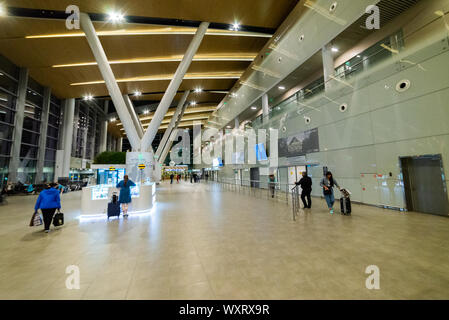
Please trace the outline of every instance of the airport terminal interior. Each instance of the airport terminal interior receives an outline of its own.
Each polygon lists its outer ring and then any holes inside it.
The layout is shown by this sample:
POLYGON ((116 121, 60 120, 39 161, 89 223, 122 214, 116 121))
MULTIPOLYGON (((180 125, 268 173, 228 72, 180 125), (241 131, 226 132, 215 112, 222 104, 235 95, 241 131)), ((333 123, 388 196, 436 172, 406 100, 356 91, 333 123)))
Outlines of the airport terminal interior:
POLYGON ((0 0, 0 300, 410 300, 449 299, 449 14, 449 0, 156 0, 0 0))

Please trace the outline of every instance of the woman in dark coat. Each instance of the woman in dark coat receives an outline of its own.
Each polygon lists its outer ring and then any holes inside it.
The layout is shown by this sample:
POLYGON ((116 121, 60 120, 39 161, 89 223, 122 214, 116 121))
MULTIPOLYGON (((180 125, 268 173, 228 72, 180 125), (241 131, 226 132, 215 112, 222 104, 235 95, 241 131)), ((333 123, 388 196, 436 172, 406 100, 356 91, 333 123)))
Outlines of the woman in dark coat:
POLYGON ((133 181, 129 180, 128 175, 125 175, 123 180, 118 183, 116 187, 120 188, 119 201, 119 202, 122 206, 122 210, 124 217, 128 217, 128 206, 132 199, 131 198, 131 187, 137 186, 136 185, 133 181))

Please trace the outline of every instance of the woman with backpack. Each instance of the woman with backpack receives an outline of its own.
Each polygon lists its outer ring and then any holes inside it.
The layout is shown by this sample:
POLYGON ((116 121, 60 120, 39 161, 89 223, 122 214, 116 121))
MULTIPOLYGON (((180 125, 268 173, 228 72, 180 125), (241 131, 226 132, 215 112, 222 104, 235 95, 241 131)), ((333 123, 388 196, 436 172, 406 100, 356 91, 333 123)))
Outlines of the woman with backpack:
POLYGON ((340 187, 337 182, 333 177, 332 173, 329 170, 321 180, 320 185, 323 189, 323 194, 328 206, 331 216, 334 212, 333 207, 335 200, 333 188, 336 187, 340 190, 340 187))
POLYGON ((35 214, 39 209, 42 211, 44 223, 44 229, 47 234, 50 230, 50 226, 54 215, 56 210, 60 210, 61 206, 60 199, 60 195, 59 190, 55 189, 56 185, 55 183, 50 183, 52 184, 46 186, 48 187, 40 193, 35 205, 35 214))
POLYGON ((128 175, 125 175, 123 180, 118 183, 116 187, 120 188, 119 201, 119 202, 122 206, 123 217, 127 217, 128 215, 128 207, 130 202, 131 204, 131 188, 137 185, 133 181, 129 180, 129 179, 128 175))

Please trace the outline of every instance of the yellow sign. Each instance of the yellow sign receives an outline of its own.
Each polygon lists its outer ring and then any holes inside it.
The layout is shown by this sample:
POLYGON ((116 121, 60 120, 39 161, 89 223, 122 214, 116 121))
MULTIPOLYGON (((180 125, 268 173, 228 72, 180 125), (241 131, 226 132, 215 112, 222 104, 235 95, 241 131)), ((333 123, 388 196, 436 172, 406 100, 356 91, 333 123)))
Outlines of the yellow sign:
POLYGON ((138 167, 140 169, 145 169, 146 165, 145 167, 145 164, 139 164, 138 167))
POLYGON ((116 170, 115 167, 109 167, 109 171, 115 171, 116 170))

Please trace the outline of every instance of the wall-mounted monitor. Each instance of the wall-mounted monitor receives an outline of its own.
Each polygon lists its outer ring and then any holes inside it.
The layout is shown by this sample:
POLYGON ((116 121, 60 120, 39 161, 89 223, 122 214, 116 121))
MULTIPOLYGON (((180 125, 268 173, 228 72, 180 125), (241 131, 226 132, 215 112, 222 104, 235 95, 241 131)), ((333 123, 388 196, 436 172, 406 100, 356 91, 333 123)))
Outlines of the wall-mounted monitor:
POLYGON ((222 167, 223 165, 223 163, 221 157, 217 157, 219 158, 214 158, 213 161, 213 167, 222 167))
POLYGON ((263 143, 260 143, 255 145, 255 149, 257 161, 267 161, 268 159, 266 152, 266 151, 265 147, 263 143))

